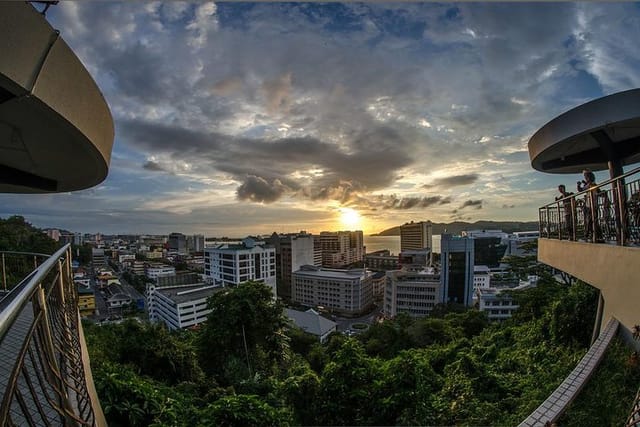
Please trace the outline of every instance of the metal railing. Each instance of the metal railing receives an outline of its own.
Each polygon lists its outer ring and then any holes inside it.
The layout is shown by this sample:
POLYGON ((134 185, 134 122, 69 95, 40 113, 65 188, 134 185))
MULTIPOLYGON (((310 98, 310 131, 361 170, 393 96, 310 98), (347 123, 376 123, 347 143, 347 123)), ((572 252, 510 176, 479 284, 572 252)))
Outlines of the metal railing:
POLYGON ((3 278, 6 287, 16 284, 0 302, 0 389, 3 393, 0 409, 0 426, 21 425, 42 426, 75 425, 100 426, 106 424, 94 388, 77 305, 77 293, 72 281, 70 245, 66 245, 53 255, 45 259, 39 254, 2 253, 2 276, 14 279, 25 272, 10 270, 10 267, 36 266, 21 280, 15 283, 3 278), (17 261, 22 256, 24 261, 17 261))
POLYGON ((624 246, 640 244, 640 167, 615 178, 604 182, 587 190, 557 200, 539 208, 539 228, 541 237, 554 239, 583 241, 597 243, 611 243, 624 246))
POLYGON ((635 397, 631 413, 624 427, 636 427, 640 425, 640 388, 635 397))

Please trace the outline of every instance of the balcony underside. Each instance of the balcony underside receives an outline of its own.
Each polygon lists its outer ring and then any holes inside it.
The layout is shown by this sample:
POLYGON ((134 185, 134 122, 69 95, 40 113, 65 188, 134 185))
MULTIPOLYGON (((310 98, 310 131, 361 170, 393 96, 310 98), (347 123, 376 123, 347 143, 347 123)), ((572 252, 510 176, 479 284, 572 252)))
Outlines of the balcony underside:
POLYGON ((540 238, 538 242, 538 261, 568 273, 577 278, 599 289, 604 299, 604 310, 602 318, 604 322, 613 316, 628 330, 632 329, 634 325, 640 324, 640 311, 637 306, 640 299, 640 248, 636 247, 629 247, 540 238))
POLYGON ((0 4, 0 192, 36 193, 45 192, 64 192, 92 187, 106 178, 114 139, 113 121, 105 99, 87 70, 62 38, 32 6, 25 2, 5 2, 0 4))

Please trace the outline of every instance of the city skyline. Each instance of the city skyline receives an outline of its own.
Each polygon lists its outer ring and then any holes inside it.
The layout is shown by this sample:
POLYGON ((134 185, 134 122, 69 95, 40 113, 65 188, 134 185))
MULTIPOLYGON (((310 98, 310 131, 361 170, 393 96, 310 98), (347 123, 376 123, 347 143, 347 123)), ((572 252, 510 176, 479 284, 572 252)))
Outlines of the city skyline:
MULTIPOLYGON (((558 183, 573 191, 578 175, 547 175, 531 169, 526 141, 542 125, 564 111, 592 99, 640 86, 635 40, 640 36, 640 8, 638 3, 543 3, 383 4, 177 3, 63 2, 48 10, 47 18, 90 70, 105 96, 114 116, 116 137, 108 179, 92 189, 64 194, 0 195, 0 216, 21 215, 34 225, 85 232, 165 234, 175 230, 213 235, 360 229, 369 234, 410 221, 536 220, 538 207, 554 199, 558 183)), ((598 182, 608 178, 606 172, 597 173, 598 182)))

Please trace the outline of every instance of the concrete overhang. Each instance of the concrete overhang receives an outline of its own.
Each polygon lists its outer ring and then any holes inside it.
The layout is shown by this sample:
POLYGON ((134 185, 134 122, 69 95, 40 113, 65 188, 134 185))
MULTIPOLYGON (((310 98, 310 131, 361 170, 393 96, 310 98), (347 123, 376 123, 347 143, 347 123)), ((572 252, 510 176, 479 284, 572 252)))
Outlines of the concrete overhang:
POLYGON ((87 70, 69 47, 38 11, 26 2, 1 2, 0 7, 0 193, 30 193, 63 192, 89 188, 102 182, 107 176, 114 139, 114 126, 109 108, 101 92, 87 70))
POLYGON ((640 89, 633 89, 607 96, 585 103, 564 113, 547 123, 532 136, 528 144, 529 153, 532 165, 536 170, 552 173, 579 173, 585 168, 596 170, 605 170, 609 168, 608 161, 614 158, 624 165, 640 162, 640 89))

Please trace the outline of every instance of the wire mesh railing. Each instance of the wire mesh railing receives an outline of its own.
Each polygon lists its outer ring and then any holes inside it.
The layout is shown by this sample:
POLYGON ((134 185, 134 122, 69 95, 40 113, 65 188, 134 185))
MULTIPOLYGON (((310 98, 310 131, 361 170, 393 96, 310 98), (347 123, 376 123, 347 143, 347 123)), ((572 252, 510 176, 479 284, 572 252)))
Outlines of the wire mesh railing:
POLYGON ((72 281, 70 245, 67 245, 45 260, 37 254, 34 262, 34 254, 5 254, 2 272, 7 278, 7 286, 12 289, 0 302, 0 389, 3 393, 0 409, 0 425, 21 425, 44 426, 71 425, 103 425, 104 418, 92 384, 88 358, 83 357, 84 340, 81 334, 81 327, 77 304, 77 294, 72 281), (28 265, 32 265, 31 269, 20 282, 14 282, 28 265), (24 261, 17 261, 20 256, 24 256, 24 261))
POLYGON ((632 171, 581 192, 560 199, 539 208, 539 224, 541 237, 554 239, 582 241, 597 243, 610 243, 626 246, 640 244, 640 167, 632 171))

